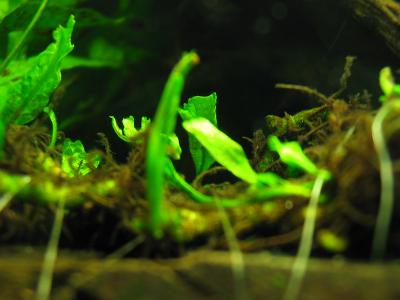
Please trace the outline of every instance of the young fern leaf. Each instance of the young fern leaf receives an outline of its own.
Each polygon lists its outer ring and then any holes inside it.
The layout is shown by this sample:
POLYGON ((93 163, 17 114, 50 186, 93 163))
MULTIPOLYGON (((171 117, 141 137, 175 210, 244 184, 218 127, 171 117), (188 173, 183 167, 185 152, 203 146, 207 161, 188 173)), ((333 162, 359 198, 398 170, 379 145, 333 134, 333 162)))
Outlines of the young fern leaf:
POLYGON ((122 119, 123 129, 120 128, 114 116, 110 116, 110 117, 112 121, 112 126, 115 132, 119 138, 126 142, 134 142, 139 144, 144 141, 143 140, 142 136, 141 138, 141 133, 143 133, 150 123, 150 119, 146 117, 142 117, 141 120, 141 125, 139 129, 136 129, 135 126, 134 117, 132 116, 127 117, 129 118, 124 118, 122 119))
POLYGON ((154 236, 158 238, 162 236, 162 226, 166 221, 166 216, 163 211, 163 198, 164 176, 164 171, 167 160, 168 139, 164 136, 171 136, 175 130, 176 122, 176 118, 178 111, 181 95, 184 85, 185 78, 194 65, 199 64, 199 56, 193 51, 184 54, 171 73, 164 88, 159 105, 156 112, 151 128, 148 140, 146 160, 147 194, 150 206, 150 229, 154 236))
MULTIPOLYGON (((136 129, 134 122, 134 117, 130 116, 127 118, 123 118, 122 122, 123 126, 123 129, 120 128, 114 116, 109 116, 112 120, 112 126, 117 136, 127 143, 131 143, 140 144, 144 142, 144 136, 143 134, 152 121, 146 117, 141 117, 141 124, 140 129, 136 129)), ((167 139, 167 155, 175 160, 179 160, 182 152, 180 145, 179 140, 175 133, 168 136, 162 135, 163 138, 167 139)))
POLYGON ((70 139, 66 139, 63 144, 62 157, 62 161, 61 168, 67 175, 71 177, 76 176, 76 174, 85 175, 91 172, 91 168, 88 166, 90 162, 93 168, 97 168, 99 165, 101 160, 99 156, 93 156, 91 162, 88 161, 89 157, 84 148, 83 143, 79 140, 74 142, 70 139))
POLYGON ((237 177, 251 184, 254 184, 258 182, 258 174, 252 169, 243 149, 240 144, 239 144, 217 128, 208 120, 204 118, 197 118, 182 122, 184 129, 194 136, 207 150, 216 161, 225 167, 237 177))
MULTIPOLYGON (((200 96, 196 96, 189 99, 188 102, 184 104, 183 108, 179 110, 179 112, 183 120, 186 121, 195 118, 202 117, 207 119, 217 128, 216 108, 217 94, 213 92, 211 95, 204 97, 200 96)), ((191 155, 195 165, 195 169, 197 175, 207 170, 215 161, 213 157, 209 153, 201 144, 193 134, 189 134, 189 147, 191 155)))

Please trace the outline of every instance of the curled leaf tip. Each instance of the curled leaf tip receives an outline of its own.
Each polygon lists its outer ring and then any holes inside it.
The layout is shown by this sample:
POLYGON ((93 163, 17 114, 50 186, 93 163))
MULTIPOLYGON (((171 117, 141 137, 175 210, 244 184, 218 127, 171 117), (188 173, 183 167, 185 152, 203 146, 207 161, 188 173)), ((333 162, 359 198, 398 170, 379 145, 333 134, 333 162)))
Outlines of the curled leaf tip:
POLYGON ((379 80, 380 86, 385 96, 389 96, 392 93, 395 86, 395 81, 391 70, 390 67, 385 67, 381 69, 379 76, 379 80))

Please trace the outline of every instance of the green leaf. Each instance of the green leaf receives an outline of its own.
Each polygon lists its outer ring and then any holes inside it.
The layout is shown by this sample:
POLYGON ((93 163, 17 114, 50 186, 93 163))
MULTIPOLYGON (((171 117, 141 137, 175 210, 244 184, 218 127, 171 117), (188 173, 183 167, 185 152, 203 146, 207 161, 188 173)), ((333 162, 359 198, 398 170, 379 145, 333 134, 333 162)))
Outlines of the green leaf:
POLYGON ((258 182, 258 176, 250 165, 248 160, 242 147, 228 136, 217 128, 208 120, 204 118, 197 118, 182 122, 184 129, 195 136, 198 141, 204 146, 217 162, 225 167, 236 176, 249 183, 254 184, 258 182))
POLYGON ((131 142, 136 141, 134 142, 139 143, 143 142, 143 138, 136 139, 140 136, 140 135, 147 127, 150 123, 150 119, 146 117, 142 117, 141 120, 141 125, 140 129, 136 129, 135 127, 134 118, 133 116, 129 116, 128 118, 124 118, 122 119, 123 129, 120 128, 114 116, 110 116, 110 117, 112 121, 112 126, 115 132, 118 136, 120 138, 124 141, 127 142, 131 142))
POLYGON ((395 81, 391 71, 390 67, 385 67, 381 69, 379 76, 379 80, 380 86, 385 96, 390 96, 393 92, 395 85, 395 81))
MULTIPOLYGON (((62 152, 62 161, 61 168, 68 176, 72 177, 77 174, 84 175, 88 174, 91 170, 88 160, 88 155, 85 151, 84 147, 81 141, 77 139, 74 143, 71 139, 66 139, 64 142, 62 152)), ((93 156, 91 163, 92 167, 97 168, 101 161, 100 156, 93 156)))
POLYGON ((62 59, 68 55, 72 51, 73 47, 71 43, 71 37, 75 21, 73 16, 71 16, 66 27, 59 26, 53 33, 55 42, 48 46, 48 48, 37 56, 33 65, 20 80, 6 85, 0 86, 0 93, 6 103, 0 114, 1 119, 8 123, 25 124, 35 119, 47 105, 51 94, 56 88, 61 80, 61 74, 60 70, 62 59))
MULTIPOLYGON (((211 95, 203 97, 204 96, 196 96, 189 99, 187 103, 184 104, 183 109, 180 110, 180 114, 183 120, 187 121, 193 118, 202 117, 207 119, 217 128, 216 108, 217 94, 213 92, 211 95)), ((215 161, 214 159, 195 137, 195 136, 189 133, 189 146, 191 155, 195 165, 196 173, 197 175, 208 169, 215 161)))
POLYGON ((163 226, 168 221, 163 207, 164 173, 165 166, 167 159, 168 141, 165 137, 171 136, 174 133, 181 95, 184 86, 185 78, 194 65, 198 64, 200 59, 196 52, 192 51, 184 54, 180 60, 173 69, 166 83, 162 93, 160 102, 157 109, 147 142, 146 163, 146 176, 148 188, 147 193, 150 206, 150 228, 154 236, 160 238, 163 233, 163 226))
POLYGON ((270 136, 268 139, 268 143, 269 147, 272 151, 276 151, 279 155, 281 160, 289 166, 300 169, 310 174, 315 175, 321 175, 325 180, 329 180, 331 176, 327 170, 320 169, 306 156, 301 147, 299 143, 294 141, 290 142, 282 142, 275 136, 270 136))

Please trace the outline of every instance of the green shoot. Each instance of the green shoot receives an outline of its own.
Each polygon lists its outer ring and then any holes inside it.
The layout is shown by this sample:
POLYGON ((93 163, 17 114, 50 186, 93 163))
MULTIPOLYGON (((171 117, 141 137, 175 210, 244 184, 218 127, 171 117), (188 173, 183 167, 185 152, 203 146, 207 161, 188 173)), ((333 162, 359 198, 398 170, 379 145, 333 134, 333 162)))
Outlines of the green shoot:
MULTIPOLYGON (((190 98, 187 103, 184 104, 183 108, 179 112, 183 120, 186 121, 195 118, 202 117, 208 119, 215 127, 217 126, 216 107, 217 96, 215 92, 210 95, 205 97, 197 96, 190 98)), ((191 134, 189 134, 189 147, 191 155, 195 165, 195 169, 197 175, 205 171, 214 163, 214 159, 195 137, 191 134)))
POLYGON ((167 139, 162 135, 169 136, 173 134, 176 124, 176 118, 178 111, 181 95, 184 85, 185 78, 194 65, 199 64, 199 56, 194 52, 188 52, 183 55, 181 59, 172 71, 164 88, 158 108, 156 112, 149 136, 148 140, 146 160, 147 194, 150 206, 150 229, 154 236, 158 238, 162 236, 162 227, 166 220, 166 216, 163 211, 164 170, 167 160, 166 154, 168 145, 167 139))
POLYGON ((27 38, 33 29, 43 13, 47 5, 48 1, 49 0, 42 0, 42 1, 38 9, 33 18, 24 32, 18 43, 15 46, 0 66, 0 74, 2 74, 7 67, 8 65, 14 58, 18 53, 25 42, 27 38))
POLYGON ((325 180, 329 180, 331 176, 327 170, 321 170, 305 155, 298 142, 287 142, 283 143, 275 136, 269 136, 268 142, 270 149, 279 153, 280 159, 289 166, 294 167, 301 169, 307 173, 313 175, 317 176, 322 175, 325 180))
POLYGON ((222 226, 225 236, 230 252, 231 266, 234 280, 235 298, 239 300, 244 300, 248 299, 248 294, 246 285, 245 274, 245 270, 243 254, 241 250, 233 228, 228 216, 224 208, 220 203, 218 199, 214 199, 217 207, 222 226))
POLYGON ((381 99, 384 103, 375 117, 372 126, 372 137, 377 154, 379 159, 381 187, 380 202, 374 233, 371 256, 374 259, 382 259, 385 253, 391 220, 393 212, 394 200, 394 184, 393 169, 389 151, 386 146, 383 128, 383 123, 385 119, 391 112, 400 108, 400 85, 395 83, 390 67, 386 67, 381 70, 379 79, 382 90, 384 94, 381 99))
POLYGON ((387 149, 382 128, 384 120, 394 107, 399 108, 399 104, 395 102, 391 102, 381 107, 374 119, 372 126, 372 136, 377 154, 379 158, 380 172, 381 188, 380 203, 374 233, 371 257, 374 259, 382 259, 385 252, 391 219, 393 210, 394 196, 394 183, 392 163, 388 149, 387 149))
POLYGON ((290 279, 283 298, 285 300, 297 300, 305 274, 312 247, 317 211, 317 207, 322 188, 325 181, 324 173, 320 173, 315 180, 309 203, 307 207, 307 211, 301 237, 300 244, 291 272, 290 279))
POLYGON ((39 279, 37 288, 36 299, 39 300, 45 300, 49 299, 51 290, 53 274, 54 268, 58 253, 58 245, 61 233, 62 226, 64 215, 65 198, 64 197, 59 200, 53 225, 42 266, 42 270, 39 279))
MULTIPOLYGON (((67 138, 64 142, 62 152, 62 161, 61 168, 68 176, 73 177, 77 175, 77 174, 84 175, 88 174, 92 170, 89 166, 89 160, 88 162, 89 157, 84 148, 83 143, 79 140, 74 142, 67 138)), ((97 168, 101 160, 99 156, 93 156, 91 163, 92 168, 97 168)))
POLYGON ((400 85, 396 83, 391 70, 390 67, 384 67, 380 72, 379 77, 379 81, 382 92, 383 91, 384 95, 383 95, 379 98, 381 102, 387 102, 387 100, 400 100, 400 85))
POLYGON ((241 145, 236 142, 224 133, 216 128, 210 121, 204 118, 195 118, 182 123, 184 129, 194 136, 207 150, 216 161, 225 167, 237 177, 251 184, 256 184, 258 181, 257 173, 252 169, 241 145))
MULTIPOLYGON (((143 134, 149 126, 151 122, 150 118, 144 117, 141 118, 141 125, 140 129, 136 129, 134 122, 134 117, 130 116, 127 118, 123 118, 122 122, 124 126, 122 130, 118 125, 116 119, 112 116, 109 117, 112 119, 112 126, 116 134, 124 141, 130 143, 140 144, 144 142, 144 138, 143 134)), ((179 160, 182 152, 180 145, 179 140, 175 133, 171 134, 172 135, 167 136, 163 134, 162 137, 167 140, 167 146, 166 150, 167 156, 171 157, 172 159, 179 160)))
POLYGON ((55 114, 53 110, 48 107, 46 107, 45 109, 44 107, 44 112, 48 114, 50 120, 52 125, 52 131, 51 140, 49 146, 50 149, 55 147, 56 142, 57 138, 57 132, 58 128, 56 115, 55 114))
POLYGON ((143 133, 150 123, 150 119, 146 117, 142 117, 141 120, 141 125, 139 129, 136 129, 135 126, 134 117, 132 116, 127 117, 129 118, 124 118, 122 119, 123 129, 120 128, 114 116, 109 116, 112 120, 112 126, 115 132, 123 141, 128 142, 142 143, 143 139, 141 136, 142 132, 143 133))

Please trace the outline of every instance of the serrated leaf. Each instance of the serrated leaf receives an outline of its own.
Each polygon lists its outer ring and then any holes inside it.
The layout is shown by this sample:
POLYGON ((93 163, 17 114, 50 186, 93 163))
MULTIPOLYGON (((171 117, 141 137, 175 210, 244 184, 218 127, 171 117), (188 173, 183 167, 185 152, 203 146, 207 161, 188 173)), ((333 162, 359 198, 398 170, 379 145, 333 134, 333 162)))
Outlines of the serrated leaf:
MULTIPOLYGON (((84 175, 88 174, 91 170, 88 164, 88 156, 81 141, 79 140, 73 141, 67 138, 64 142, 62 152, 62 161, 61 168, 68 176, 72 177, 78 174, 84 175)), ((100 163, 100 157, 96 155, 91 163, 93 167, 97 168, 100 163)))
MULTIPOLYGON (((184 104, 183 109, 180 110, 180 114, 183 120, 189 120, 195 118, 202 117, 207 119, 215 126, 217 126, 216 109, 217 93, 212 93, 211 95, 203 97, 204 96, 196 96, 189 99, 187 103, 184 104)), ((199 174, 208 169, 215 161, 214 159, 196 138, 193 134, 189 134, 189 147, 191 155, 195 165, 196 174, 199 174)))
POLYGON ((217 162, 225 167, 236 176, 249 183, 253 184, 258 182, 258 177, 257 175, 250 165, 248 160, 242 147, 228 136, 217 128, 208 120, 204 118, 196 118, 184 122, 182 124, 185 130, 194 135, 199 142, 204 146, 217 162))
POLYGON ((5 95, 4 100, 6 103, 0 115, 1 119, 7 123, 25 124, 35 119, 38 115, 48 103, 50 95, 56 88, 61 80, 61 73, 60 69, 62 60, 72 51, 73 47, 71 43, 71 37, 75 22, 74 17, 70 16, 66 28, 59 26, 53 33, 55 42, 48 46, 48 48, 37 56, 32 66, 24 75, 20 80, 0 87, 0 89, 7 89, 0 94, 5 95))

